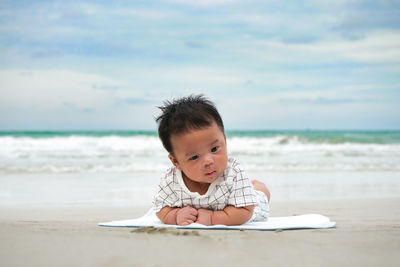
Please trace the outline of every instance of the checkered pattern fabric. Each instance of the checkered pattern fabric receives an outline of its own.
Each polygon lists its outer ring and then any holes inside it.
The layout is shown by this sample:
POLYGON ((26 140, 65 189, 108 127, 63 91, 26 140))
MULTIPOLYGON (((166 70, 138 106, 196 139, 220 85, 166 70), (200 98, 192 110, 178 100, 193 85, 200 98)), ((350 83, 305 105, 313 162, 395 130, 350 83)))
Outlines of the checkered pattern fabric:
POLYGON ((164 177, 162 177, 158 187, 158 191, 154 198, 153 205, 153 209, 157 212, 166 206, 173 207, 181 207, 190 206, 197 209, 202 208, 214 210, 223 210, 226 206, 231 205, 237 207, 241 207, 254 205, 254 210, 253 215, 250 221, 265 221, 268 217, 269 208, 267 199, 264 193, 254 190, 253 186, 249 178, 246 177, 244 173, 240 168, 239 164, 234 158, 229 158, 226 170, 220 175, 214 183, 210 184, 209 188, 206 194, 202 195, 196 192, 190 192, 184 184, 182 176, 182 172, 173 167, 168 170, 164 177))

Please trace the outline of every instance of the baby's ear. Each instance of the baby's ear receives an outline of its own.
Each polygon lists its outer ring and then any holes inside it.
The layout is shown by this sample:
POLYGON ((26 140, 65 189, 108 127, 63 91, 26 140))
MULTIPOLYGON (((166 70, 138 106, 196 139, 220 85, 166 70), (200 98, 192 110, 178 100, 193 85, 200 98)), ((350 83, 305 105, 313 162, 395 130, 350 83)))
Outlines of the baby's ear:
POLYGON ((178 162, 174 156, 170 153, 168 156, 173 165, 178 169, 181 170, 178 162))

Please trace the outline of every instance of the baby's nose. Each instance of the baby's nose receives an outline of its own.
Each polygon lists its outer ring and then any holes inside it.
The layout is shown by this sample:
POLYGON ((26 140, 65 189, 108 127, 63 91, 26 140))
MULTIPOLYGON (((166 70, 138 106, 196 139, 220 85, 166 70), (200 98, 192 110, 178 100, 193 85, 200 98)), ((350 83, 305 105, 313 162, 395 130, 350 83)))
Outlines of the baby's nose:
POLYGON ((210 155, 206 155, 204 159, 204 164, 207 166, 211 165, 214 161, 212 156, 210 155))

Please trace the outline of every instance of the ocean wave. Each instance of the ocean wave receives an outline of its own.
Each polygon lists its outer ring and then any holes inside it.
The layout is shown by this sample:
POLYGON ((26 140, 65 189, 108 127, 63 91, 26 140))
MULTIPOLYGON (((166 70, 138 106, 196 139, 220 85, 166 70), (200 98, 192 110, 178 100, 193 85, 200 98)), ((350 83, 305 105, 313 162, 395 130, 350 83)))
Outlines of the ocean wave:
MULTIPOLYGON (((118 166, 107 166, 103 165, 91 166, 12 166, 0 166, 0 174, 39 174, 43 173, 66 174, 70 174, 83 173, 87 174, 106 173, 154 173, 159 174, 164 172, 172 164, 158 164, 151 166, 136 166, 132 165, 118 166)), ((261 171, 270 172, 312 172, 349 171, 353 172, 362 171, 400 171, 400 167, 399 164, 353 164, 355 163, 347 164, 343 163, 333 164, 328 163, 322 164, 287 163, 275 164, 243 164, 245 172, 261 171)))
MULTIPOLYGON (((114 173, 155 172, 164 171, 170 164, 167 154, 157 136, 144 135, 128 136, 53 136, 49 138, 41 138, 4 136, 0 137, 0 173, 96 173, 109 172, 114 173)), ((246 170, 283 171, 328 171, 332 170, 359 171, 365 170, 372 171, 384 170, 395 171, 400 170, 400 144, 354 143, 349 142, 339 143, 322 143, 310 142, 297 135, 276 135, 269 137, 262 137, 240 136, 229 137, 227 141, 229 155, 237 158, 246 165, 246 170)))
MULTIPOLYGON (((232 138, 236 137, 241 138, 245 137, 254 138, 266 138, 283 137, 282 144, 285 144, 285 139, 297 138, 303 142, 314 143, 325 143, 332 144, 349 143, 372 144, 400 144, 400 130, 346 130, 252 130, 254 131, 242 130, 237 131, 227 130, 226 134, 228 138, 232 138)), ((142 136, 143 137, 157 137, 157 131, 0 131, 0 138, 6 137, 17 138, 48 139, 55 138, 78 137, 98 138, 107 137, 123 137, 134 138, 142 136)))

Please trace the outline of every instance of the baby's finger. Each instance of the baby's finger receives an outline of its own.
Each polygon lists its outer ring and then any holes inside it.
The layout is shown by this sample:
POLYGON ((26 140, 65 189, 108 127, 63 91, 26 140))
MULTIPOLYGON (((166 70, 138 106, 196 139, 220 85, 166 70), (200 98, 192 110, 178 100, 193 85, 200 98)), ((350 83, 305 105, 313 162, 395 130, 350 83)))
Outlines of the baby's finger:
POLYGON ((189 215, 187 218, 188 220, 195 221, 197 220, 197 216, 189 215))
POLYGON ((194 216, 197 216, 198 215, 198 211, 195 209, 193 207, 190 211, 190 214, 194 216))

